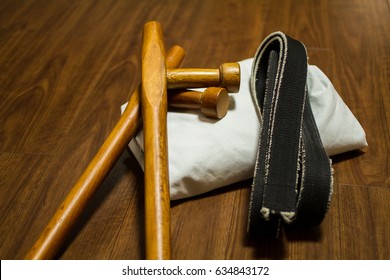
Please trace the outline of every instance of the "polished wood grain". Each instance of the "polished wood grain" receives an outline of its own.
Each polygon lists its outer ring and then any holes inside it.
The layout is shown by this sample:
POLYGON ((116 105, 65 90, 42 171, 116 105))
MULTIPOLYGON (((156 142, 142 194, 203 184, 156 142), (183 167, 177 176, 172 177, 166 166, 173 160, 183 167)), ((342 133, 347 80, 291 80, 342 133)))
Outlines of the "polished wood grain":
POLYGON ((224 117, 227 113, 229 108, 229 96, 228 92, 225 88, 217 87, 208 87, 202 92, 197 91, 193 90, 180 91, 170 91, 168 95, 168 103, 169 107, 173 108, 190 109, 199 109, 206 116, 212 118, 220 119, 224 117))
POLYGON ((160 23, 155 21, 151 21, 144 24, 142 51, 142 108, 144 140, 144 163, 145 205, 145 218, 146 258, 154 260, 159 259, 171 259, 170 213, 170 201, 169 182, 167 128, 167 109, 168 105, 167 88, 165 43, 160 23))
POLYGON ((219 69, 196 69, 191 68, 171 69, 167 69, 167 85, 169 89, 192 88, 201 87, 199 88, 210 87, 221 87, 226 88, 228 92, 232 93, 236 93, 239 91, 240 83, 240 64, 236 63, 224 63, 220 65, 219 69))
MULTIPOLYGON (((46 1, 2 0, 0 6, 0 258, 5 259, 20 259, 24 257, 120 118, 120 105, 126 102, 137 86, 141 76, 141 45, 143 24, 151 19, 162 23, 167 48, 175 44, 183 45, 187 54, 182 67, 212 68, 226 61, 237 61, 253 56, 261 41, 271 32, 280 30, 306 44, 311 63, 319 66, 327 75, 366 131, 369 146, 362 151, 356 151, 333 157, 335 173, 335 190, 329 213, 320 227, 307 231, 284 227, 279 240, 255 240, 247 237, 246 226, 251 181, 240 182, 204 195, 171 203, 172 259, 390 259, 390 223, 389 219, 390 177, 389 159, 390 97, 390 8, 388 0, 364 1, 327 0, 323 1, 252 0, 180 1, 68 0, 46 1)), ((145 259, 143 171, 132 154, 124 152, 101 185, 55 257, 62 259, 145 259)))
MULTIPOLYGON (((136 134, 142 123, 141 108, 140 102, 141 98, 140 88, 138 86, 131 96, 127 106, 122 115, 92 160, 82 174, 69 193, 36 242, 27 255, 25 259, 52 259, 58 251, 62 244, 93 195, 101 184, 120 156, 125 149, 127 145, 136 134)), ((176 68, 181 64, 184 58, 184 51, 181 47, 176 45, 169 50, 167 56, 166 61, 167 67, 176 68)), ((185 95, 181 103, 186 103, 185 95)))

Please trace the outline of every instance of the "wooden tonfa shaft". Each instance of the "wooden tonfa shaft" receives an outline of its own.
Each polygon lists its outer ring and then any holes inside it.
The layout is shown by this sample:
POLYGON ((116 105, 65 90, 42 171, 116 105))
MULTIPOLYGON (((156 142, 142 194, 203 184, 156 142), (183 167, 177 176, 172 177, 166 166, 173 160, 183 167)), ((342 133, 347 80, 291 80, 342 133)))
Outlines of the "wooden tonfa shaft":
POLYGON ((144 168, 145 200, 145 223, 146 245, 146 259, 171 259, 170 226, 170 202, 169 187, 167 133, 167 90, 165 56, 165 52, 161 27, 158 22, 147 22, 144 27, 142 50, 142 105, 144 140, 144 152, 145 164, 144 168))
MULTIPOLYGON (((135 135, 142 121, 140 100, 142 96, 138 87, 133 93, 125 110, 121 117, 95 156, 71 190, 36 242, 26 256, 25 259, 50 259, 54 258, 70 232, 76 221, 86 207, 92 196, 95 192, 115 163, 129 142, 135 135)), ((179 66, 183 60, 184 56, 184 50, 178 46, 173 46, 167 54, 167 67, 174 68, 179 66)))

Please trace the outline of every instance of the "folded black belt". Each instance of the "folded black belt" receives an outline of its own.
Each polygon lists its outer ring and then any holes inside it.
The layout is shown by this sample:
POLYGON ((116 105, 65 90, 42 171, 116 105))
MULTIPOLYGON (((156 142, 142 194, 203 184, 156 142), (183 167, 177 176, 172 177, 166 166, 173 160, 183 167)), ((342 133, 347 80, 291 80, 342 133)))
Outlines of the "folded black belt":
POLYGON ((251 194, 248 227, 249 233, 256 235, 277 237, 282 220, 289 224, 298 224, 306 226, 315 226, 321 223, 329 207, 332 193, 333 180, 331 163, 322 144, 308 98, 306 83, 308 64, 306 50, 302 43, 287 36, 279 31, 268 36, 263 42, 255 55, 252 73, 252 90, 261 121, 259 145, 251 194))

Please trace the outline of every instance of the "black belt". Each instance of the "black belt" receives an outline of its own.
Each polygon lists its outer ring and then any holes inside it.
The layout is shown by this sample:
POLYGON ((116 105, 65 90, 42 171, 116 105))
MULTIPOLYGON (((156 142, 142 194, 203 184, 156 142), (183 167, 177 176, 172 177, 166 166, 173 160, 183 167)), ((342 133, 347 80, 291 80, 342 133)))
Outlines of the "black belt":
POLYGON ((298 224, 306 226, 315 226, 321 223, 329 207, 332 193, 333 180, 331 163, 322 144, 312 112, 306 87, 307 67, 307 57, 306 50, 302 43, 291 38, 280 32, 276 32, 268 36, 263 42, 255 55, 252 73, 252 88, 256 105, 261 118, 260 138, 251 195, 248 226, 249 233, 264 236, 277 236, 281 220, 289 224, 298 224))

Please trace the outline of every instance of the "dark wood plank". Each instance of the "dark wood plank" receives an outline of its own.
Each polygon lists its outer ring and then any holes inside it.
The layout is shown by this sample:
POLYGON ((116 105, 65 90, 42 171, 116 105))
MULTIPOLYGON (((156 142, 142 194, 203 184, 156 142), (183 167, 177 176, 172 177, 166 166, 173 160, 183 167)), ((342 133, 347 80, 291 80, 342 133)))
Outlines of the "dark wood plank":
POLYGON ((172 233, 174 237, 173 250, 173 257, 177 259, 222 259, 226 258, 228 240, 230 235, 231 219, 234 214, 236 194, 234 190, 237 186, 233 186, 233 191, 229 191, 223 190, 223 199, 219 198, 221 192, 216 192, 199 198, 194 201, 190 200, 183 202, 173 203, 172 214, 172 233), (225 207, 229 205, 232 207, 225 207))
MULTIPOLYGON (((390 182, 389 149, 390 136, 389 132, 390 122, 390 113, 388 109, 390 105, 390 56, 389 52, 390 38, 389 19, 390 21, 389 7, 385 1, 372 1, 354 5, 350 2, 347 6, 343 1, 335 1, 334 8, 330 14, 332 19, 330 27, 333 31, 332 43, 334 51, 333 66, 330 76, 336 88, 364 128, 367 136, 368 146, 364 151, 363 155, 356 157, 352 160, 345 161, 337 165, 337 175, 340 183, 373 186, 388 187, 390 182)), ((336 161, 343 158, 339 156, 336 161)))
POLYGON ((342 259, 390 259, 390 252, 389 250, 390 242, 388 237, 390 233, 390 221, 387 216, 390 212, 390 189, 386 188, 367 186, 360 186, 340 184, 339 193, 339 220, 341 240, 340 240, 342 249, 341 254, 342 259))
POLYGON ((31 227, 37 222, 36 217, 45 217, 45 205, 47 188, 45 182, 49 174, 45 167, 50 163, 50 159, 44 156, 8 153, 0 153, 0 178, 1 186, 0 199, 1 203, 0 208, 0 219, 1 223, 0 232, 0 237, 1 259, 8 259, 21 258, 25 253, 25 248, 30 245, 33 240, 29 235, 31 227))
POLYGON ((115 166, 92 200, 76 226, 60 253, 61 258, 66 259, 134 259, 145 258, 144 251, 144 223, 143 200, 143 182, 142 173, 134 158, 124 154, 115 166), (133 170, 138 172, 134 174, 133 170))
POLYGON ((330 37, 333 35, 329 32, 329 23, 331 19, 329 16, 329 11, 332 7, 332 1, 324 1, 316 2, 304 0, 298 3, 293 1, 276 0, 271 2, 265 0, 266 8, 263 21, 265 35, 279 30, 303 42, 309 51, 309 58, 310 56, 310 50, 326 50, 330 48, 330 37))

